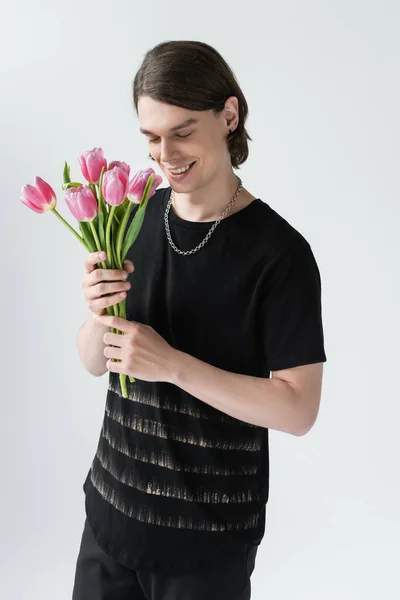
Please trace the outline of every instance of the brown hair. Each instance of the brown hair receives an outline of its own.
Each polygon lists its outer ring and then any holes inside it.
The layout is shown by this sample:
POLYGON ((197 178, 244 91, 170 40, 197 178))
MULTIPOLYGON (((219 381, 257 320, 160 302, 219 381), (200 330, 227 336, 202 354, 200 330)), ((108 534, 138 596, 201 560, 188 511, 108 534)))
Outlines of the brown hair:
POLYGON ((197 41, 176 40, 163 42, 150 49, 145 55, 141 65, 133 81, 133 97, 136 113, 138 113, 138 102, 139 96, 148 96, 155 100, 192 110, 212 110, 216 115, 223 110, 226 99, 232 95, 238 98, 239 120, 237 128, 226 137, 230 154, 232 167, 238 169, 240 164, 245 162, 249 154, 248 140, 252 141, 245 128, 245 124, 248 114, 248 106, 246 100, 230 67, 219 53, 212 47, 205 43, 197 41))

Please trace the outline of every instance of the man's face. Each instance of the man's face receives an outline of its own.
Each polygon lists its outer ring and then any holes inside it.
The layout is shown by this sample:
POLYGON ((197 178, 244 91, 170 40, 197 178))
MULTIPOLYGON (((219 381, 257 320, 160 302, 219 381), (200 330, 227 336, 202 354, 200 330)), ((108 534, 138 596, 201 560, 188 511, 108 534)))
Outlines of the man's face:
POLYGON ((179 193, 187 193, 202 187, 214 179, 215 175, 222 169, 230 168, 231 162, 226 140, 227 128, 223 112, 216 116, 212 111, 193 111, 154 100, 146 96, 141 96, 138 101, 138 114, 141 132, 147 137, 149 149, 152 156, 157 162, 168 180, 170 187, 179 193), (186 173, 175 178, 169 169, 184 167, 194 163, 186 173), (190 119, 196 122, 189 122, 182 127, 176 129, 190 119))

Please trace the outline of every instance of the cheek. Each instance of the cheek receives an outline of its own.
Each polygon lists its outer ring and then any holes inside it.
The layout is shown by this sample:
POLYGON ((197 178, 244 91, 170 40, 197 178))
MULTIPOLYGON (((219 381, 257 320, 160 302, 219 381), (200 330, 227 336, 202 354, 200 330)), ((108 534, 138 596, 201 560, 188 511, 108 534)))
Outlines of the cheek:
POLYGON ((159 150, 157 146, 149 143, 148 146, 149 157, 150 156, 151 156, 156 159, 159 155, 159 150))
POLYGON ((220 165, 222 157, 222 148, 218 146, 217 140, 214 145, 214 143, 207 140, 207 144, 204 145, 199 151, 199 155, 201 159, 201 164, 212 171, 220 165))
POLYGON ((220 136, 218 131, 213 131, 204 139, 204 143, 202 144, 203 152, 206 157, 214 163, 219 161, 224 147, 220 136))

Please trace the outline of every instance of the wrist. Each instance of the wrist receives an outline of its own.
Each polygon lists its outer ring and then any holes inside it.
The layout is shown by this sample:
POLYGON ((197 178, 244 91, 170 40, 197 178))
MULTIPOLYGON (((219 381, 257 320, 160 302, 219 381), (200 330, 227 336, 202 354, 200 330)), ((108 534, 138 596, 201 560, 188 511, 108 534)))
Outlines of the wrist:
POLYGON ((179 382, 181 381, 181 377, 182 371, 184 367, 184 363, 186 354, 179 350, 173 349, 172 357, 170 360, 170 369, 169 367, 170 374, 170 378, 169 382, 179 387, 179 382))

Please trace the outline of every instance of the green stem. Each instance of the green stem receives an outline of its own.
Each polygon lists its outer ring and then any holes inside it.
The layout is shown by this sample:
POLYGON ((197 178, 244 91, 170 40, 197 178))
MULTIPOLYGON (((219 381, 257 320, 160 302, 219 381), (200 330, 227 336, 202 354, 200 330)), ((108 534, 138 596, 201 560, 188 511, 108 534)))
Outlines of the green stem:
MULTIPOLYGON (((106 247, 107 257, 109 258, 110 268, 122 268, 121 266, 112 264, 113 261, 111 259, 112 255, 111 250, 111 226, 115 211, 116 206, 112 206, 107 220, 106 235, 106 247)), ((113 308, 115 316, 121 316, 122 318, 126 318, 125 304, 126 299, 117 305, 113 305, 112 309, 113 308)), ((119 378, 121 387, 122 397, 127 398, 128 396, 126 381, 127 376, 121 373, 119 378)), ((121 331, 120 333, 117 328, 114 332, 123 335, 125 334, 121 331)), ((113 359, 113 361, 117 362, 117 359, 113 359)), ((118 255, 116 260, 120 261, 119 260, 118 255)), ((133 378, 130 378, 131 381, 134 380, 133 378)))
POLYGON ((74 229, 58 212, 55 208, 51 210, 68 228, 83 245, 88 252, 90 252, 90 250, 83 239, 74 229))
MULTIPOLYGON (((112 206, 107 220, 106 235, 106 243, 107 263, 110 269, 118 267, 113 264, 111 246, 111 225, 115 210, 117 206, 112 206)), ((118 305, 114 305, 111 307, 114 313, 114 316, 118 317, 119 315, 118 309, 118 305)), ((113 333, 119 333, 118 329, 112 328, 113 333)), ((117 359, 112 359, 113 362, 117 362, 117 359)))
MULTIPOLYGON (((127 318, 126 307, 126 298, 119 304, 120 308, 120 316, 125 319, 127 318)), ((129 379, 131 383, 135 382, 136 381, 134 377, 133 376, 129 376, 129 379)), ((126 379, 126 374, 125 376, 125 381, 126 379)))
MULTIPOLYGON (((93 220, 89 222, 89 223, 95 242, 97 250, 100 252, 102 251, 101 245, 98 237, 96 229, 94 225, 93 220)), ((106 261, 101 261, 101 266, 102 264, 103 269, 107 269, 107 265, 106 261)))
POLYGON ((114 214, 116 207, 117 206, 112 206, 107 220, 106 235, 106 249, 108 261, 110 265, 112 269, 111 260, 112 255, 111 250, 111 239, 110 241, 111 233, 111 225, 114 214))
MULTIPOLYGON (((106 235, 106 244, 107 262, 110 268, 117 268, 117 266, 113 264, 111 246, 111 225, 115 210, 117 206, 112 206, 110 213, 107 220, 106 235)), ((112 308, 115 316, 119 316, 118 313, 118 307, 114 304, 112 308)))
POLYGON ((116 249, 117 259, 119 262, 118 266, 121 270, 124 267, 121 263, 121 253, 123 238, 128 220, 133 208, 133 204, 130 202, 127 206, 120 226, 118 231, 116 243, 116 249))
POLYGON ((96 184, 90 183, 89 182, 89 187, 94 195, 96 199, 97 200, 98 200, 97 193, 97 188, 96 184))
MULTIPOLYGON (((90 223, 89 224, 95 241, 96 247, 99 252, 103 251, 102 250, 99 239, 97 233, 95 226, 94 228, 93 220, 88 222, 90 223)), ((106 268, 105 263, 103 260, 102 263, 103 268, 106 268)))
MULTIPOLYGON (((126 381, 127 379, 127 375, 121 373, 119 378, 120 382, 122 397, 127 398, 128 396, 127 385, 126 381)), ((120 317, 126 319, 126 299, 125 299, 118 305, 119 307, 119 311, 120 317)), ((129 375, 129 379, 131 383, 132 383, 136 381, 134 377, 129 375)), ((123 331, 122 334, 123 336, 123 331)))

